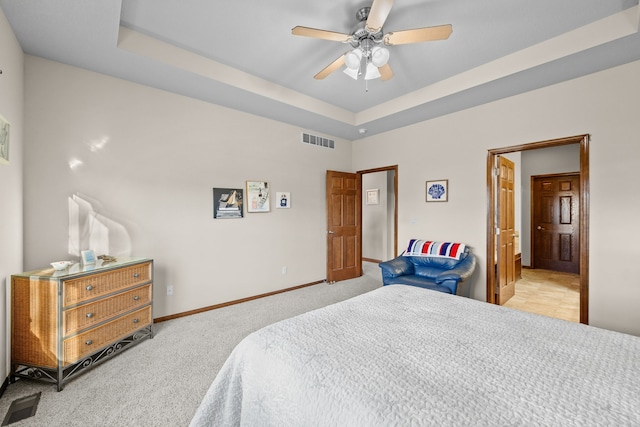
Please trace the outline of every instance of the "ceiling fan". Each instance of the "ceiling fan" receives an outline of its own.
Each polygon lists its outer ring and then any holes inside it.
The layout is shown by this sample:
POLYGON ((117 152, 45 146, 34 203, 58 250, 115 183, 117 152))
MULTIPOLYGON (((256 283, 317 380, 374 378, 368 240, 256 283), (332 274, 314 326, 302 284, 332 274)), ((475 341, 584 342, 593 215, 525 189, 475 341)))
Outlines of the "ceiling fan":
POLYGON ((293 35, 317 38, 345 43, 350 43, 353 49, 346 52, 314 76, 318 80, 323 79, 344 65, 346 65, 344 72, 351 77, 355 79, 364 72, 365 80, 374 79, 379 77, 383 80, 390 80, 393 76, 393 72, 388 63, 389 51, 381 45, 389 46, 447 39, 453 31, 450 24, 384 33, 382 28, 393 6, 394 0, 373 0, 371 7, 362 7, 356 12, 357 23, 349 34, 342 33, 300 26, 296 26, 292 30, 293 35))

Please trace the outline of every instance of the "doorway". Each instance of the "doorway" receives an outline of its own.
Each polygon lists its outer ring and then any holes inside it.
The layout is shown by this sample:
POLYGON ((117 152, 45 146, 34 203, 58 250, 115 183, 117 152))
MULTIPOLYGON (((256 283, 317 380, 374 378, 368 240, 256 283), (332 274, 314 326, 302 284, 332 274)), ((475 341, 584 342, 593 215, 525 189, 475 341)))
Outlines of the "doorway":
POLYGON ((397 191, 398 165, 384 167, 360 171, 356 172, 361 176, 363 198, 362 203, 362 247, 363 261, 378 263, 396 257, 398 253, 397 236, 397 210, 398 202, 397 191))
MULTIPOLYGON (((578 253, 580 301, 580 322, 588 325, 588 220, 589 208, 588 204, 589 194, 589 151, 588 147, 589 135, 576 136, 515 146, 489 150, 487 160, 487 204, 488 208, 487 223, 487 302, 494 303, 500 302, 500 290, 498 277, 503 273, 498 266, 500 262, 500 254, 498 245, 500 241, 496 225, 499 218, 497 207, 499 205, 498 174, 494 173, 498 158, 502 155, 510 153, 525 152, 544 148, 559 147, 571 144, 577 144, 579 153, 578 204, 577 220, 579 225, 578 238, 578 253)), ((528 251, 531 250, 526 245, 522 248, 528 251)), ((529 232, 525 228, 524 232, 529 232)))
MULTIPOLYGON (((362 179, 363 175, 384 172, 388 180, 383 195, 389 202, 384 204, 391 207, 389 210, 391 219, 385 227, 384 232, 389 235, 390 249, 393 257, 397 256, 397 208, 398 204, 397 187, 398 167, 396 165, 361 171, 354 173, 335 171, 327 171, 326 180, 327 236, 327 283, 333 283, 339 281, 361 276, 363 259, 362 252, 363 221, 362 214, 363 198, 362 179)), ((375 197, 378 201, 382 199, 378 191, 375 197)))

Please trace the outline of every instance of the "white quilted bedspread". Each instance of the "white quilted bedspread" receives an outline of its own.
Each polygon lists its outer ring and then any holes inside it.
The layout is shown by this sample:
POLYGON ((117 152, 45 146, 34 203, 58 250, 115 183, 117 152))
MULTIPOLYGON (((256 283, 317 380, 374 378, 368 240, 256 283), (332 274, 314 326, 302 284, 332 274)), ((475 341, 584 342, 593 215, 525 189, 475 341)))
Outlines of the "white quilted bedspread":
POLYGON ((192 426, 476 426, 640 426, 640 338, 624 334, 517 311, 465 298, 403 285, 393 285, 268 326, 246 337, 233 351, 208 391, 192 421, 192 426))

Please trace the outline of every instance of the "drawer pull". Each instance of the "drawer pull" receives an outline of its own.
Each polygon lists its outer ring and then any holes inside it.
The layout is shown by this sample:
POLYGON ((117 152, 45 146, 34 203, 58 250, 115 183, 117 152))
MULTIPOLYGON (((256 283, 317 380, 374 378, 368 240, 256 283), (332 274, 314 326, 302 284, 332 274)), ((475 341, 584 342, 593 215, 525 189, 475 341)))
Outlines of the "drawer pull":
POLYGON ((137 295, 133 297, 134 302, 135 301, 137 301, 141 298, 137 295))
POLYGON ((93 344, 93 341, 91 340, 88 340, 84 343, 88 346, 93 344))
POLYGON ((133 323, 135 324, 139 323, 139 319, 135 318, 134 320, 133 318, 133 323))
POLYGON ((90 291, 94 288, 93 287, 92 285, 88 285, 87 287, 86 285, 86 290, 89 291, 90 291))
POLYGON ((90 312, 86 314, 86 317, 90 319, 91 318, 94 316, 94 313, 90 312))
POLYGON ((136 278, 140 277, 139 276, 139 273, 134 273, 133 277, 136 278))

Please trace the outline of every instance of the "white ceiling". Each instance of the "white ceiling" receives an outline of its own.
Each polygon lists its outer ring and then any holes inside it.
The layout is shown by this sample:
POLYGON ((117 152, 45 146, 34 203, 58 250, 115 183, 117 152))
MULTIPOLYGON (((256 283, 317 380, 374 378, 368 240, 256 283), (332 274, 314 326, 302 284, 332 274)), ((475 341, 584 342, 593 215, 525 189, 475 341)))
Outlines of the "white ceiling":
POLYGON ((638 0, 397 0, 385 24, 384 32, 445 24, 453 25, 453 33, 448 40, 389 47, 394 78, 388 81, 370 80, 366 92, 364 80, 354 81, 339 70, 323 80, 314 80, 314 75, 350 48, 348 44, 291 35, 291 29, 297 25, 348 33, 356 23, 356 10, 371 4, 370 0, 311 1, 301 0, 188 0, 0 0, 0 5, 25 53, 30 54, 296 125, 301 129, 353 140, 640 59, 638 0))

